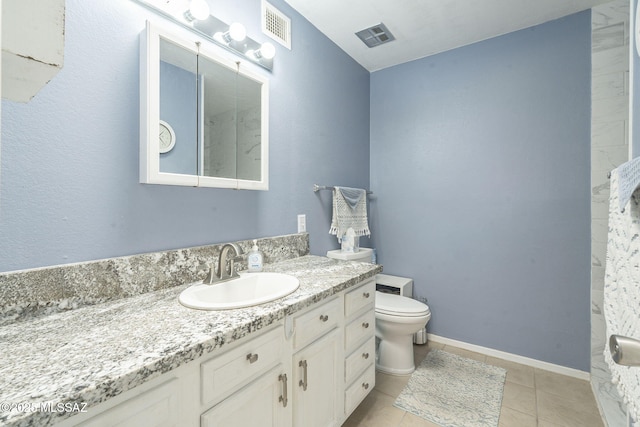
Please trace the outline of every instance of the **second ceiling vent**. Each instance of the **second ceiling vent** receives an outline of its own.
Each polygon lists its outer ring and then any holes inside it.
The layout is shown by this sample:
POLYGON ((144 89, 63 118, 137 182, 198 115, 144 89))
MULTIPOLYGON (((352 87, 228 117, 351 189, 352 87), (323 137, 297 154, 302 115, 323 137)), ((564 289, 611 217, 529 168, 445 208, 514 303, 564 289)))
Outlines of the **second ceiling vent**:
POLYGON ((384 24, 381 23, 355 33, 369 48, 375 47, 395 40, 395 38, 384 24))

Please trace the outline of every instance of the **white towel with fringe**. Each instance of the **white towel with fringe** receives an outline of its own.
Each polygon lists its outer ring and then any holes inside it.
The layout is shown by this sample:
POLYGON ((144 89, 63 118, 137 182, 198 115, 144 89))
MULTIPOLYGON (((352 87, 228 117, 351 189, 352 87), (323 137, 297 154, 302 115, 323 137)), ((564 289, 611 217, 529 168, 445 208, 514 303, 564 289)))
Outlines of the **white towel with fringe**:
POLYGON ((617 168, 618 174, 618 185, 619 207, 620 211, 624 211, 626 205, 629 201, 633 193, 640 184, 640 157, 637 157, 624 163, 617 168))
POLYGON ((632 196, 629 205, 622 211, 620 196, 621 172, 619 168, 612 171, 610 179, 609 220, 604 289, 604 312, 606 327, 606 334, 604 356, 612 374, 612 381, 617 387, 633 419, 637 421, 640 414, 640 368, 619 365, 614 362, 610 353, 608 338, 614 334, 640 339, 640 210, 638 194, 632 196))
POLYGON ((339 241, 348 229, 352 228, 356 236, 370 236, 367 214, 367 201, 366 190, 346 187, 334 187, 333 194, 333 210, 331 227, 329 233, 337 236, 339 241))

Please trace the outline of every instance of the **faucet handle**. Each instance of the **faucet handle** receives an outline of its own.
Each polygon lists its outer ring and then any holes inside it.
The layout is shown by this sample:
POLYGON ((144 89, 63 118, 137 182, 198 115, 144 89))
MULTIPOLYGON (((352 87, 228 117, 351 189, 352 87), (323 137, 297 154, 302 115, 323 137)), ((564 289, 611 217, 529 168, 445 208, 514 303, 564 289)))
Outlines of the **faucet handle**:
POLYGON ((216 280, 217 279, 215 271, 214 264, 210 262, 209 267, 209 271, 206 277, 203 281, 204 284, 213 284, 216 280))

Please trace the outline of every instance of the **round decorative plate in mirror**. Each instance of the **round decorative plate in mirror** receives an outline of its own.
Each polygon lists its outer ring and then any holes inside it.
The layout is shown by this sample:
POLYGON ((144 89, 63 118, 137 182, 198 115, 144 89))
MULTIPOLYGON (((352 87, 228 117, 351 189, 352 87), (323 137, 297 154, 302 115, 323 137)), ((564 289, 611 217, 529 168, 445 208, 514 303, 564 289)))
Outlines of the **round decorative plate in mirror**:
POLYGON ((173 129, 167 122, 160 120, 159 123, 159 153, 166 153, 171 150, 172 150, 176 142, 176 138, 175 133, 173 129))

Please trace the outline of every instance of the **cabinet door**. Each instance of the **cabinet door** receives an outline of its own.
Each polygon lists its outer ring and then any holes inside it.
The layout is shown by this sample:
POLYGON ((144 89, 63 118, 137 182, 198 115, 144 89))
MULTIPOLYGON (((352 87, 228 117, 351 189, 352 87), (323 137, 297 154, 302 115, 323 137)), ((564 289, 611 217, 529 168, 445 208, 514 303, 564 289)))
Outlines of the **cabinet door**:
POLYGON ((342 365, 338 360, 341 337, 340 330, 336 329, 294 355, 293 364, 293 423, 295 427, 325 427, 338 425, 338 415, 343 411, 338 407, 342 396, 336 391, 341 390, 340 381, 342 377, 340 370, 342 365))
POLYGON ((201 427, 291 427, 291 403, 289 393, 291 389, 291 381, 284 371, 283 366, 279 365, 272 370, 224 400, 201 416, 201 427))
POLYGON ((179 427, 178 390, 178 379, 172 379, 157 387, 128 400, 117 406, 100 414, 81 424, 82 427, 110 427, 114 426, 123 427, 179 427))

